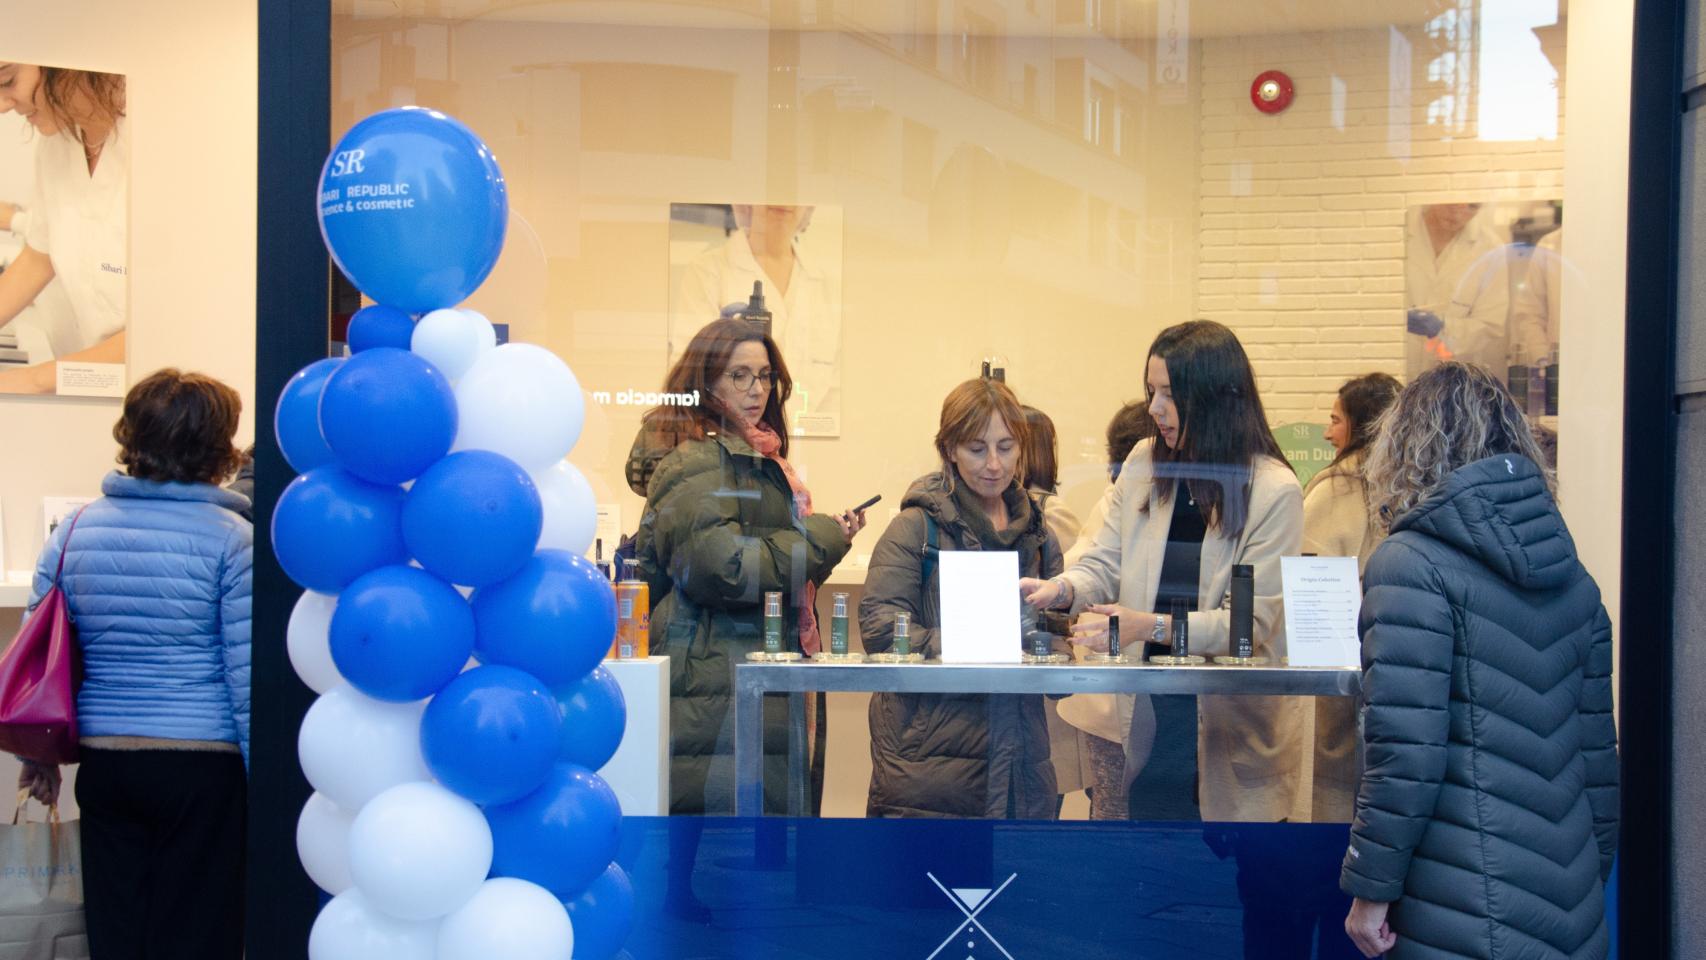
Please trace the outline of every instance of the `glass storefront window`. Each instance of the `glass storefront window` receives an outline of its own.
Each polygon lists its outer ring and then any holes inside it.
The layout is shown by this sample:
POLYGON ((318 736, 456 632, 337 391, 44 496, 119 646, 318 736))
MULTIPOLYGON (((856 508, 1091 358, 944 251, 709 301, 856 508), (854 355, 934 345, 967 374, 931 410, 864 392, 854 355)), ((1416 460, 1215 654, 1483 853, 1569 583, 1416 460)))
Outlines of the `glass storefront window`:
MULTIPOLYGON (((1594 322, 1564 308, 1578 253, 1566 235, 1566 12, 1554 1, 1429 0, 1279 9, 1270 4, 1053 0, 715 0, 612 4, 340 0, 333 19, 333 138, 373 111, 412 103, 439 108, 467 122, 494 148, 512 191, 510 232, 497 270, 470 301, 512 340, 543 344, 571 363, 589 397, 587 427, 572 456, 600 501, 605 552, 641 525, 645 504, 633 466, 644 413, 665 400, 667 372, 706 322, 746 311, 756 282, 793 383, 788 460, 820 513, 883 497, 817 596, 826 636, 831 593, 847 591, 858 608, 880 537, 900 517, 913 482, 944 465, 933 445, 944 397, 987 372, 1048 418, 1057 437, 1052 493, 1058 539, 1073 540, 1109 485, 1109 423, 1129 402, 1147 403, 1146 351, 1162 329, 1200 318, 1235 333, 1253 367, 1269 429, 1303 483, 1349 442, 1343 384, 1376 373, 1402 381, 1447 358, 1491 368, 1555 446, 1589 442, 1559 385, 1594 322), (1280 72, 1269 100, 1257 78, 1280 72)), ((824 732, 810 809, 827 817, 865 817, 872 774, 868 696, 849 692, 812 703, 810 729, 824 732)), ((1065 818, 1085 818, 1095 762, 1084 732, 1051 706, 1048 730, 1065 818)), ((1290 820, 1344 820, 1348 807, 1320 800, 1331 756, 1303 748, 1281 807, 1290 820)), ((1325 744, 1346 719, 1299 703, 1287 719, 1300 743, 1325 744)), ((1166 750, 1191 754, 1194 704, 1168 702, 1166 750)), ((1561 487, 1597 490, 1618 463, 1574 460, 1561 487)), ((674 656, 691 630, 654 620, 652 642, 674 656)), ((1595 536, 1616 542, 1615 516, 1595 536)), ((1190 789, 1188 766, 1168 789, 1190 789)), ((685 806, 728 813, 724 802, 685 806)))

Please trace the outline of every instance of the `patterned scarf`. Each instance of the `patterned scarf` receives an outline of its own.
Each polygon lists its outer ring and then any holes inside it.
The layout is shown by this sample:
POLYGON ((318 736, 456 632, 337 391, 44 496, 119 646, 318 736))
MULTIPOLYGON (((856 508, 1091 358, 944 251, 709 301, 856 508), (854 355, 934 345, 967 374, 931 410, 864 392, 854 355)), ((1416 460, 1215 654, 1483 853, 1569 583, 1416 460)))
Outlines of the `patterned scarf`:
MULTIPOLYGON (((812 515, 812 501, 811 494, 787 460, 779 455, 781 439, 771 427, 761 422, 744 427, 744 438, 755 451, 778 465, 789 483, 794 502, 796 521, 812 515)), ((821 638, 815 614, 817 585, 807 579, 800 609, 799 628, 800 647, 806 656, 815 655, 821 648, 821 638)))

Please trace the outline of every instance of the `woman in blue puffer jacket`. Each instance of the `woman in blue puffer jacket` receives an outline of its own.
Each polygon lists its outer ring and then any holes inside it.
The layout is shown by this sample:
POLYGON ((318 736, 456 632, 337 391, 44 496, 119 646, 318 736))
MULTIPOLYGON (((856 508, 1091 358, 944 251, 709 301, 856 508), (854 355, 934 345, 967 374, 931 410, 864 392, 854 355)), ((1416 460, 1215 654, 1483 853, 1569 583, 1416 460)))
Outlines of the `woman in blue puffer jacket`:
POLYGON ((1612 697, 1612 627, 1593 579, 1584 567, 1554 499, 1555 482, 1528 423, 1498 379, 1478 366, 1449 361, 1415 378, 1382 417, 1365 472, 1372 504, 1391 532, 1367 563, 1361 612, 1364 768, 1340 887, 1355 898, 1345 928, 1364 955, 1407 960, 1604 960, 1610 949, 1603 888, 1613 866, 1619 826, 1618 765, 1612 697))
MULTIPOLYGON (((250 628, 252 525, 239 515, 249 501, 218 486, 239 466, 239 452, 233 443, 242 401, 231 387, 205 376, 166 368, 132 387, 114 430, 124 471, 110 473, 101 484, 104 496, 58 527, 37 562, 31 609, 47 593, 64 552, 62 581, 83 653, 84 678, 76 699, 82 746, 75 793, 80 809, 88 938, 92 957, 240 958, 242 951, 246 780, 250 708, 250 628)), ((59 770, 26 764, 19 784, 49 803, 57 798, 59 770)))

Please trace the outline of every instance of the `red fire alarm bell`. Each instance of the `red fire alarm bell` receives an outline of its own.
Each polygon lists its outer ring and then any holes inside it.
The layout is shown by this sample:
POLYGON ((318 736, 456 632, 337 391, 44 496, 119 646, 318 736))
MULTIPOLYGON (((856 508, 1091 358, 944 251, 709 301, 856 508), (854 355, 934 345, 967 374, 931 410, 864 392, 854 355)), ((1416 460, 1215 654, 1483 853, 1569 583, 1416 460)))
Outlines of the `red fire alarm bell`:
POLYGON ((1256 76, 1250 88, 1250 99, 1257 110, 1269 114, 1277 114, 1288 108, 1295 96, 1295 90, 1291 78, 1280 70, 1267 70, 1256 76))

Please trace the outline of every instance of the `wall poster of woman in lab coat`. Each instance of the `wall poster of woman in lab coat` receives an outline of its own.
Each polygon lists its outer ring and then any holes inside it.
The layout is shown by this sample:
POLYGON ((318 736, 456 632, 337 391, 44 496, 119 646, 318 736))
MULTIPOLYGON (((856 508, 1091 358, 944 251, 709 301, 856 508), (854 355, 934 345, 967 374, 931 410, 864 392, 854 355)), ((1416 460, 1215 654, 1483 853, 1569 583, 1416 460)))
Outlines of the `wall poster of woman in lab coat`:
POLYGON ((1411 377, 1450 358, 1481 364, 1507 383, 1517 401, 1531 417, 1556 416, 1561 285, 1566 266, 1562 256, 1562 203, 1557 200, 1439 203, 1410 207, 1406 219, 1406 373, 1411 377))
POLYGON ((842 405, 841 372, 842 208, 820 205, 672 203, 670 229, 670 300, 665 367, 674 362, 699 328, 721 317, 746 312, 756 284, 761 284, 771 335, 782 352, 794 385, 787 409, 790 426, 796 436, 839 437, 842 405))
POLYGON ((130 143, 124 75, 29 63, 0 61, 0 394, 122 397, 125 391, 125 345, 128 308, 128 207, 130 143))

